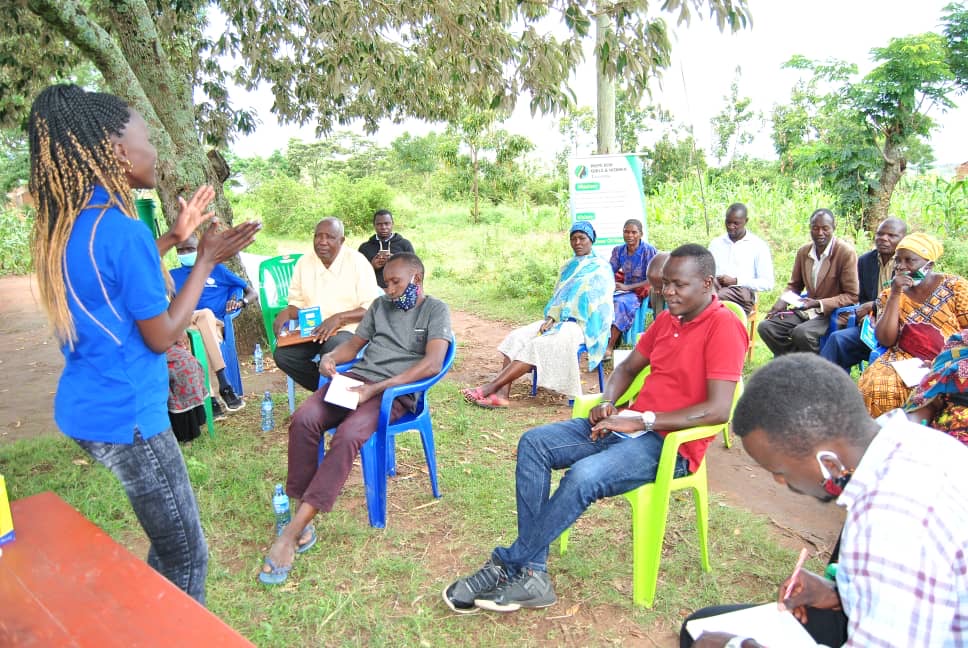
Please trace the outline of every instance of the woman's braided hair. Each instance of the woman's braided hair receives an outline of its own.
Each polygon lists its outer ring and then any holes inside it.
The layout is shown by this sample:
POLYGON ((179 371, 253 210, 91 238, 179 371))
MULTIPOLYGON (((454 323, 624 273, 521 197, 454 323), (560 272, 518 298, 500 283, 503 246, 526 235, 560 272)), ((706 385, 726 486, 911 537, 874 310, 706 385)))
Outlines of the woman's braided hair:
POLYGON ((108 190, 109 204, 136 219, 131 190, 123 168, 114 151, 110 136, 120 137, 132 114, 126 102, 114 95, 86 91, 75 85, 54 85, 42 90, 32 105, 28 125, 31 170, 29 188, 38 208, 33 232, 32 251, 42 302, 57 336, 62 342, 71 344, 76 336, 76 330, 67 302, 64 271, 66 245, 77 217, 90 200, 95 184, 108 190))

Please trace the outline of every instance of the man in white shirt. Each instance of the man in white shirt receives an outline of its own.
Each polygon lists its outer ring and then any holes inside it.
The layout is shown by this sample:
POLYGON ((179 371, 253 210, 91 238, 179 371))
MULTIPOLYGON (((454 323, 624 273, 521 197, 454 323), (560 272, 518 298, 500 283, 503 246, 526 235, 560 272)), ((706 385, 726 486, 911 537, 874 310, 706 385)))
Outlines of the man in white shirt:
POLYGON ((736 302, 749 315, 755 307, 757 292, 772 290, 774 285, 774 272, 770 250, 766 243, 746 229, 748 218, 746 205, 740 203, 734 203, 727 208, 725 216, 726 233, 710 242, 708 247, 716 262, 716 282, 717 294, 720 300, 736 302))
POLYGON ((280 341, 274 353, 275 364, 285 373, 311 392, 315 392, 319 382, 319 369, 313 358, 319 354, 325 354, 353 336, 358 323, 372 302, 382 294, 370 264, 361 253, 343 246, 345 240, 343 223, 337 218, 325 218, 316 225, 314 237, 314 254, 303 255, 295 264, 288 294, 288 306, 275 317, 274 327, 277 337, 286 321, 297 319, 300 309, 319 306, 322 322, 304 342, 288 345, 280 341))

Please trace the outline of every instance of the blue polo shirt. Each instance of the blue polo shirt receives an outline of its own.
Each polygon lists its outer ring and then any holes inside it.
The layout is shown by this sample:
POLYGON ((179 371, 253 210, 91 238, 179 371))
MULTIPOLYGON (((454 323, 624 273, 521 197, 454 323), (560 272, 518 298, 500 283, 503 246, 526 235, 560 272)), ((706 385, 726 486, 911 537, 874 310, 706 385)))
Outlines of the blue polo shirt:
MULTIPOLYGON (((194 310, 210 309, 218 319, 224 320, 226 313, 225 307, 228 300, 236 291, 245 289, 247 285, 245 281, 222 264, 217 264, 205 284, 200 299, 194 310)), ((177 292, 182 288, 192 269, 191 267, 182 266, 170 271, 177 292)))
POLYGON ((136 427, 146 439, 170 428, 167 410, 168 376, 165 355, 153 352, 145 343, 135 321, 150 319, 166 311, 168 304, 158 250, 149 230, 138 220, 127 217, 117 208, 102 209, 109 199, 106 189, 96 187, 87 207, 80 213, 72 229, 65 253, 65 277, 68 304, 76 329, 74 348, 64 344, 65 367, 60 379, 54 403, 54 417, 59 428, 68 436, 84 440, 132 444, 136 427))

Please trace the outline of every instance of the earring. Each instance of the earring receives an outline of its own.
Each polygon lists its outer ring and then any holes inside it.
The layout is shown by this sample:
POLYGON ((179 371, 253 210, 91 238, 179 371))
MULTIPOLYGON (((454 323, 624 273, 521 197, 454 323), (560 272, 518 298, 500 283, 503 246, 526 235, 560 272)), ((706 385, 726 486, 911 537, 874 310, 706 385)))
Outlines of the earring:
POLYGON ((133 164, 130 159, 125 159, 123 160, 123 164, 125 167, 127 172, 129 172, 133 171, 133 164))

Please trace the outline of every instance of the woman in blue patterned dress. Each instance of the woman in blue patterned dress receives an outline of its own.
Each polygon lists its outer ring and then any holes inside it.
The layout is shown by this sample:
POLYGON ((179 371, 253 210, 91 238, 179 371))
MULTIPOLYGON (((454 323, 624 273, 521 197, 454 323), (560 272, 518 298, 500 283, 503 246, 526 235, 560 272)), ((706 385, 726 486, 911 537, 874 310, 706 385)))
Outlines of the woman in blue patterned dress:
POLYGON ((538 386, 572 396, 581 394, 580 370, 575 353, 582 343, 586 346, 590 371, 603 360, 612 318, 613 273, 604 259, 597 256, 591 249, 597 235, 589 222, 579 220, 570 229, 570 243, 575 255, 564 264, 554 291, 544 311, 545 319, 514 330, 497 346, 504 362, 501 371, 488 382, 479 387, 461 390, 466 400, 483 408, 508 407, 510 386, 515 379, 538 368, 538 386))
POLYGON ((656 248, 642 240, 643 232, 643 223, 636 219, 630 219, 623 225, 623 236, 625 244, 614 247, 611 255, 610 264, 615 275, 616 285, 613 299, 614 307, 614 318, 611 329, 611 333, 605 357, 610 356, 621 335, 632 326, 636 313, 645 297, 649 295, 649 285, 646 274, 649 263, 657 252, 656 248))

